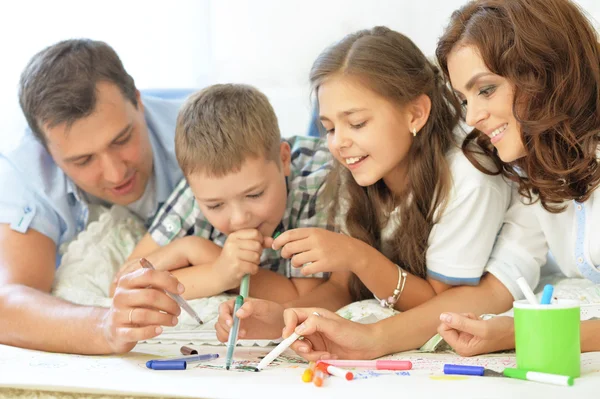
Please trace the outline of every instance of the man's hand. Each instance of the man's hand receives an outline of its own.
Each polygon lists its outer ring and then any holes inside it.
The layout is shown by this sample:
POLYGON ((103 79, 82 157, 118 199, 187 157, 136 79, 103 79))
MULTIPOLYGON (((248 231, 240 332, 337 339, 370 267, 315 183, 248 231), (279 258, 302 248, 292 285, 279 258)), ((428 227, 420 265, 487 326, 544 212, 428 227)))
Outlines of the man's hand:
POLYGON ((177 317, 181 311, 179 305, 165 293, 165 290, 175 294, 183 294, 184 286, 173 276, 169 272, 145 269, 139 269, 122 276, 118 281, 111 307, 101 322, 101 327, 107 344, 114 353, 123 353, 132 349, 139 341, 154 338, 162 332, 162 326, 175 326, 178 321, 177 317))

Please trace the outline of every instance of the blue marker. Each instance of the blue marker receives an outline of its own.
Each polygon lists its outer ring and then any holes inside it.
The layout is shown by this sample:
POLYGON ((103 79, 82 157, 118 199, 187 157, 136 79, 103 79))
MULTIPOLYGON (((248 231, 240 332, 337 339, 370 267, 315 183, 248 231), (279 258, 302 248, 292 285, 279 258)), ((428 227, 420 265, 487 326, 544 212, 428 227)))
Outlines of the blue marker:
POLYGON ((207 361, 215 359, 219 357, 219 354, 202 354, 200 355, 195 355, 176 358, 164 359, 151 360, 146 363, 146 367, 157 370, 179 370, 186 369, 188 363, 207 361))
POLYGON ((146 367, 155 370, 185 370, 187 366, 186 361, 177 360, 173 361, 167 361, 169 360, 161 361, 151 360, 146 363, 146 367))
POLYGON ((546 284, 544 288, 540 304, 545 305, 549 305, 551 302, 554 288, 551 284, 546 284))

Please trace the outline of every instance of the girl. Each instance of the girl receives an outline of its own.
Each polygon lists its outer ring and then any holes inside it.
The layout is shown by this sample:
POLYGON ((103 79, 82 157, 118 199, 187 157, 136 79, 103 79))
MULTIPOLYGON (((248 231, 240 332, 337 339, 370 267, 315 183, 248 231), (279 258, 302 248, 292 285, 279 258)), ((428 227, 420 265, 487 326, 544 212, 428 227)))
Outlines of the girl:
MULTIPOLYGON (((584 277, 600 284, 600 190, 600 172, 598 147, 600 143, 600 47, 597 34, 588 20, 574 4, 566 0, 515 0, 499 1, 487 0, 470 3, 455 12, 437 47, 437 56, 454 89, 466 108, 466 122, 478 129, 464 142, 476 140, 486 148, 488 154, 502 163, 502 174, 517 183, 519 194, 507 214, 502 231, 488 267, 516 298, 520 293, 515 281, 519 274, 527 278, 532 287, 536 286, 548 252, 551 251, 562 273, 568 277, 584 277)), ((441 315, 440 334, 462 355, 472 355, 514 347, 513 318, 499 317, 486 321, 475 320, 473 316, 446 313, 441 315)), ((600 351, 600 320, 582 322, 581 351, 600 351)), ((473 159, 478 168, 484 169, 473 159)))
MULTIPOLYGON (((510 200, 510 190, 500 176, 489 176, 474 168, 459 149, 455 132, 460 115, 460 105, 444 84, 437 70, 407 37, 382 26, 351 34, 321 54, 312 67, 310 80, 318 101, 320 121, 327 133, 329 149, 338 162, 327 183, 342 234, 311 228, 289 230, 276 238, 272 246, 306 274, 321 272, 353 273, 350 288, 354 300, 378 297, 382 306, 403 310, 413 309, 454 286, 478 284, 510 200)), ((372 334, 366 332, 360 337, 369 342, 363 349, 352 348, 354 357, 367 358, 399 350, 418 347, 434 334, 440 310, 438 300, 432 311, 418 312, 418 317, 401 315, 369 327, 374 332, 382 325, 393 323, 397 329, 406 323, 421 322, 403 334, 406 338, 386 334, 371 342, 372 334)), ((279 337, 282 328, 281 311, 258 300, 247 304, 238 315, 246 319, 254 312, 254 322, 243 326, 247 337, 279 337), (267 326, 257 327, 256 319, 265 316, 267 326)), ((218 328, 220 339, 226 340, 231 322, 231 302, 223 305, 218 328)), ((349 323, 347 331, 362 326, 343 320, 324 310, 317 310, 339 324, 349 323)), ((314 295, 311 303, 293 303, 294 306, 319 305, 314 295)), ((510 298, 496 307, 503 309, 510 307, 510 298)), ((485 285, 477 292, 490 294, 485 285)), ((480 304, 485 309, 485 300, 480 304)))

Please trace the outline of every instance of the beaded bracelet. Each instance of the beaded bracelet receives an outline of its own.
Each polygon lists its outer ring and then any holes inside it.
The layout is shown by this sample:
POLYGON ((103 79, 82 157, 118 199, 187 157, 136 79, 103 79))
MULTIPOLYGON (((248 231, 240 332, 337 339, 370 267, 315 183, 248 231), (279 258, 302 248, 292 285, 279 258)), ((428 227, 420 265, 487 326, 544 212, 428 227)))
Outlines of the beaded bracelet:
POLYGON ((393 310, 395 304, 398 302, 401 295, 404 289, 407 278, 407 273, 403 269, 396 265, 398 269, 398 273, 399 273, 397 285, 393 292, 393 295, 385 299, 379 299, 381 307, 386 307, 393 310))

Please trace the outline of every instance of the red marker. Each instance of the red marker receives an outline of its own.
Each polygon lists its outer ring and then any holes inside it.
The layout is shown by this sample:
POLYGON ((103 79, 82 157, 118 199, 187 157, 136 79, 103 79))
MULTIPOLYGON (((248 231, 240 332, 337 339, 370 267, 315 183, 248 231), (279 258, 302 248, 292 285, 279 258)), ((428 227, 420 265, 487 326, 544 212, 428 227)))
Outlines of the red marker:
POLYGON ((334 376, 344 378, 349 381, 353 379, 354 376, 352 372, 345 370, 322 361, 318 361, 316 368, 320 370, 334 376))

